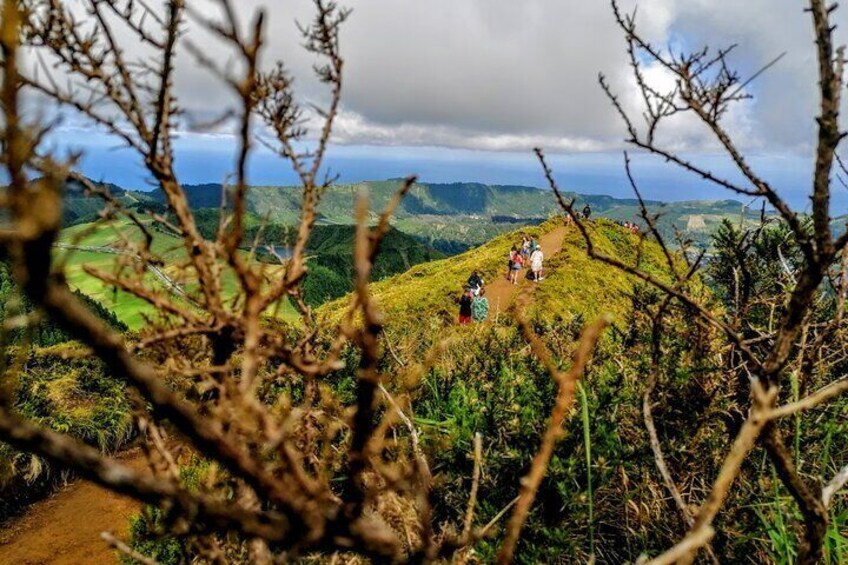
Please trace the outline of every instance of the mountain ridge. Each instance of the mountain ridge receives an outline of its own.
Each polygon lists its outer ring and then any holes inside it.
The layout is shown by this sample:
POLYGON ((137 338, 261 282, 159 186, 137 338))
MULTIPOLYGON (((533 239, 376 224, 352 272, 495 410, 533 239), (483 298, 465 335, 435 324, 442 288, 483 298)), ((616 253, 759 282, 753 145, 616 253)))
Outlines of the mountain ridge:
MULTIPOLYGON (((501 234, 511 231, 518 225, 536 225, 561 212, 553 194, 549 189, 523 185, 492 185, 475 182, 433 183, 419 182, 414 185, 393 216, 392 222, 397 229, 444 253, 454 254, 484 243, 501 234)), ((725 219, 755 223, 760 214, 733 199, 669 202, 649 200, 644 202, 651 214, 658 214, 658 226, 665 236, 671 238, 680 232, 703 248, 708 247, 710 233, 725 219)), ((318 224, 352 225, 354 221, 353 212, 358 195, 367 192, 371 210, 384 210, 402 183, 401 179, 383 180, 331 185, 324 193, 318 208, 318 224)), ((267 218, 270 224, 293 225, 299 221, 302 187, 259 185, 249 189, 247 209, 258 218, 267 218)), ((587 203, 595 215, 621 222, 627 221, 643 224, 638 199, 619 198, 604 194, 584 194, 566 191, 564 198, 574 201, 579 210, 587 203)), ((204 183, 184 186, 191 207, 196 210, 220 209, 223 191, 220 183, 204 183)), ((163 213, 167 211, 164 194, 159 189, 148 192, 120 191, 119 198, 127 207, 163 213)), ((71 190, 66 197, 66 218, 69 224, 94 220, 98 210, 93 199, 71 190)))

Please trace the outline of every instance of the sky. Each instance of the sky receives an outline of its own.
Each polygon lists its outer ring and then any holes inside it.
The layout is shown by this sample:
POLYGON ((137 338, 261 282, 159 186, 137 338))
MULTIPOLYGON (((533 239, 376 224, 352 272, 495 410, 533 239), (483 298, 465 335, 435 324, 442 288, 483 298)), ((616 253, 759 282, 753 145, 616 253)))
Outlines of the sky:
MULTIPOLYGON (((562 186, 572 191, 627 196, 632 194, 623 172, 624 125, 598 86, 598 73, 604 73, 627 110, 639 115, 639 96, 628 65, 622 33, 615 24, 608 2, 595 0, 347 0, 353 12, 340 33, 345 66, 343 100, 327 164, 343 183, 416 174, 428 182, 476 181, 494 184, 544 185, 544 178, 531 150, 538 145, 546 150, 562 186)), ((699 48, 707 43, 719 48, 738 43, 730 61, 747 77, 784 52, 785 56, 747 88, 753 99, 738 104, 726 117, 726 126, 762 173, 799 210, 809 206, 806 192, 811 176, 816 104, 816 65, 811 22, 803 0, 620 0, 623 11, 636 7, 639 29, 655 44, 679 51, 699 48)), ((314 59, 302 49, 295 21, 307 22, 313 12, 309 0, 266 1, 239 0, 235 4, 246 27, 256 9, 264 8, 269 33, 262 66, 268 68, 281 59, 294 76, 298 99, 307 104, 325 104, 328 94, 310 73, 314 59)), ((86 122, 69 115, 51 140, 59 149, 83 151, 82 168, 89 176, 144 190, 150 185, 133 153, 86 122)), ((234 167, 234 139, 225 128, 210 132, 183 131, 177 143, 177 169, 184 183, 221 182, 234 167)), ((734 196, 697 180, 656 159, 636 153, 634 159, 637 181, 645 197, 664 200, 719 199, 734 196)), ((177 58, 176 91, 180 105, 199 120, 219 115, 234 104, 226 89, 184 50, 177 58)), ((671 122, 660 133, 662 142, 724 176, 734 176, 733 168, 701 125, 687 119, 671 122)), ((291 184, 295 179, 291 171, 266 151, 258 151, 250 165, 251 184, 291 184)), ((224 65, 233 57, 219 41, 188 23, 186 35, 207 55, 224 65)), ((668 86, 669 78, 657 66, 647 66, 646 75, 655 85, 668 86)), ((212 17, 216 12, 213 0, 194 0, 195 10, 212 17)), ((848 211, 848 190, 835 188, 835 206, 848 211)), ((129 41, 125 47, 130 55, 141 53, 129 41)), ((839 42, 848 39, 841 29, 836 30, 839 42)), ((845 21, 844 10, 835 19, 845 21)))

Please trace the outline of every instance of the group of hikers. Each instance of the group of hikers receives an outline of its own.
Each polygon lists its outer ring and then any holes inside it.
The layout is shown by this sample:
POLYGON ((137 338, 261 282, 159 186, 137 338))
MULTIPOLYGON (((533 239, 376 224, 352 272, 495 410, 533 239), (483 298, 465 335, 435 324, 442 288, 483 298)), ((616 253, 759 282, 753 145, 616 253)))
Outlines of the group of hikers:
POLYGON ((507 279, 514 285, 518 285, 518 276, 524 267, 528 266, 531 272, 529 278, 535 282, 543 281, 543 267, 544 255, 541 246, 535 237, 531 237, 523 235, 521 245, 513 245, 510 251, 508 261, 507 279))
MULTIPOLYGON (((519 284, 518 279, 521 272, 524 268, 529 268, 528 279, 537 282, 544 280, 543 271, 544 254, 541 246, 536 238, 525 234, 520 244, 513 245, 509 253, 507 267, 506 279, 514 285, 519 284)), ((482 322, 487 319, 489 310, 488 298, 486 297, 485 282, 478 271, 474 271, 467 281, 462 295, 459 301, 459 324, 465 325, 474 322, 482 322)), ((636 222, 624 221, 617 221, 619 225, 632 233, 639 233, 640 227, 636 222)), ((592 212, 590 206, 586 204, 579 215, 584 220, 589 220, 592 212)), ((572 223, 571 215, 566 215, 566 226, 572 223)))
MULTIPOLYGON (((584 220, 589 220, 591 216, 592 212, 590 205, 587 203, 584 207, 580 213, 574 212, 575 216, 584 220)), ((573 219, 571 214, 566 214, 564 219, 566 226, 571 226, 573 223, 573 219)))
MULTIPOLYGON (((535 237, 524 235, 520 244, 513 245, 509 253, 506 278, 511 283, 517 285, 519 273, 527 266, 530 270, 528 278, 536 283, 544 279, 543 272, 544 253, 541 246, 535 237)), ((489 311, 489 304, 486 295, 485 282, 478 271, 474 271, 466 282, 463 293, 459 301, 459 324, 464 325, 474 322, 482 322, 487 319, 489 311)))

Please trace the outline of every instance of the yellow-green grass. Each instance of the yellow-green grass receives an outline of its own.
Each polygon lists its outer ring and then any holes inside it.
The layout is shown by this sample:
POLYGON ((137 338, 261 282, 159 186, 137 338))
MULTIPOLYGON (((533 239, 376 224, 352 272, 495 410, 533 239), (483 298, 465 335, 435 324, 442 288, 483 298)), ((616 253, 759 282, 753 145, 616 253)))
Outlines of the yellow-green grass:
MULTIPOLYGON (((561 252, 545 262, 545 280, 535 288, 533 304, 534 313, 545 318, 559 316, 566 320, 578 315, 588 322, 604 315, 611 315, 614 323, 620 323, 631 306, 630 298, 636 279, 617 268, 588 257, 584 240, 575 226, 568 230, 561 252)), ((635 266, 638 259, 640 269, 660 279, 668 280, 669 273, 666 260, 659 245, 629 232, 611 221, 600 219, 587 224, 595 252, 621 261, 628 265, 635 266)))
MULTIPOLYGON (((475 333, 474 327, 456 327, 455 320, 457 309, 456 302, 469 275, 476 269, 489 281, 505 276, 508 254, 512 245, 520 242, 522 234, 540 237, 562 225, 562 218, 555 218, 539 226, 528 227, 500 236, 481 246, 451 258, 421 264, 404 273, 373 284, 372 291, 378 305, 384 313, 387 331, 409 343, 416 341, 431 342, 436 335, 441 338, 475 333)), ((534 285, 531 311, 533 315, 551 319, 558 317, 567 320, 579 316, 588 321, 603 315, 612 315, 614 321, 621 322, 631 303, 629 296, 637 280, 614 267, 589 258, 586 253, 584 240, 575 226, 566 231, 561 252, 545 262, 546 279, 537 284, 527 281, 523 285, 534 285)), ((639 237, 606 220, 596 220, 587 225, 597 250, 631 264, 641 255, 641 268, 665 277, 664 258, 658 245, 649 241, 640 241, 639 237)), ((318 313, 332 320, 339 318, 349 300, 344 298, 323 306, 318 313)), ((508 305, 502 303, 499 310, 504 311, 508 305)))
MULTIPOLYGON (((110 253, 72 249, 57 249, 57 265, 63 265, 65 275, 71 288, 78 290, 96 300, 115 313, 117 317, 133 330, 141 329, 147 320, 156 316, 156 309, 146 301, 128 293, 115 290, 99 279, 87 273, 85 267, 109 272, 113 271, 121 256, 110 253)), ((123 239, 136 243, 142 242, 145 235, 127 219, 113 221, 78 225, 63 230, 59 240, 61 244, 85 247, 117 247, 123 239)), ((176 280, 189 292, 197 291, 197 283, 180 275, 177 266, 185 263, 186 252, 181 239, 159 231, 151 231, 153 238, 150 250, 165 262, 163 271, 176 280)), ((239 283, 232 272, 226 272, 222 279, 223 294, 228 300, 237 293, 239 283)), ((286 299, 277 312, 279 318, 292 322, 298 319, 298 313, 286 299)), ((152 273, 145 273, 143 280, 154 289, 162 289, 162 284, 152 273)))

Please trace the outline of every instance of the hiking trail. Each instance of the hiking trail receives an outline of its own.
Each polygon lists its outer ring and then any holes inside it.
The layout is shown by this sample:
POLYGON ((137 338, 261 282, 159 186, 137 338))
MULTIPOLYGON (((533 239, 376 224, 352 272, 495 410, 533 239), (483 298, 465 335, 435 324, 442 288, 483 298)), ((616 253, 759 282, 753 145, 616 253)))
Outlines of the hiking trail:
MULTIPOLYGON (((526 279, 528 268, 523 268, 519 276, 519 285, 514 285, 506 279, 506 261, 507 249, 504 254, 503 267, 493 281, 487 283, 485 288, 491 311, 490 317, 507 311, 518 291, 536 283, 526 279)), ((539 244, 545 257, 544 261, 545 265, 557 254, 561 251, 568 228, 561 225, 539 238, 539 244)))
MULTIPOLYGON (((117 555, 100 537, 101 532, 110 531, 119 538, 127 539, 129 517, 141 510, 141 504, 131 499, 115 494, 87 481, 76 480, 47 498, 32 505, 24 514, 9 521, 0 528, 0 562, 21 565, 75 565, 83 563, 93 565, 109 565, 118 563, 117 555)), ((507 311, 519 291, 532 289, 537 285, 526 279, 527 269, 522 269, 519 285, 513 285, 506 280, 506 253, 505 249, 503 267, 495 279, 486 285, 492 316, 507 311)), ((539 241, 547 262, 561 251, 568 227, 559 226, 541 237, 539 241)), ((128 453, 123 462, 135 470, 143 470, 146 462, 139 450, 128 453)))
MULTIPOLYGON (((125 540, 129 530, 129 518, 140 511, 142 505, 134 500, 111 492, 85 480, 75 480, 45 499, 34 503, 21 516, 11 519, 0 527, 0 563, 20 565, 111 565, 119 563, 117 555, 100 537, 101 532, 110 531, 119 538, 125 540)), ((134 470, 143 471, 146 466, 144 456, 136 449, 127 453, 121 462, 134 470)))

